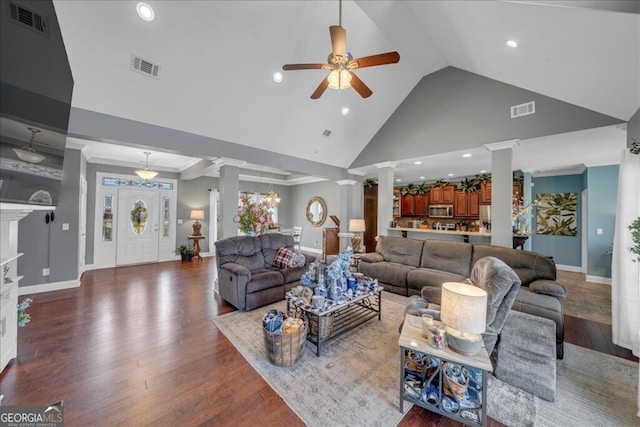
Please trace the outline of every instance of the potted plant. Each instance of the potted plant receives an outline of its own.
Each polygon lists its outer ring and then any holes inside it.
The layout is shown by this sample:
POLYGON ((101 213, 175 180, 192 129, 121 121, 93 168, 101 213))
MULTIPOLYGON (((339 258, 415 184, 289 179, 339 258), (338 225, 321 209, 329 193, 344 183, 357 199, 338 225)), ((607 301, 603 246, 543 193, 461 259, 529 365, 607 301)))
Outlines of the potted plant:
POLYGON ((460 182, 461 183, 457 185, 457 189, 462 191, 465 192, 474 192, 478 190, 480 184, 478 180, 476 179, 471 180, 471 181, 467 178, 466 178, 460 182))
POLYGON ((179 252, 181 256, 182 261, 191 261, 192 257, 193 257, 194 253, 193 247, 191 247, 186 245, 182 245, 177 248, 176 252, 179 252))
POLYGON ((639 217, 631 223, 628 228, 631 232, 632 240, 634 244, 628 249, 631 253, 636 255, 634 262, 640 262, 640 217, 639 217))

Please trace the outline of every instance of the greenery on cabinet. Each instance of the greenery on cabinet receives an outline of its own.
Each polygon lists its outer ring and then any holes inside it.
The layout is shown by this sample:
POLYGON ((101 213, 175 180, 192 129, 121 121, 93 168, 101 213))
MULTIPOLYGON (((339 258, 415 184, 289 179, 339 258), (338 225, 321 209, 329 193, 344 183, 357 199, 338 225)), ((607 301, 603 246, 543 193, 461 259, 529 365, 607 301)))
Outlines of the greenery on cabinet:
POLYGON ((491 182, 492 178, 491 179, 491 174, 481 173, 483 174, 479 174, 475 175, 475 180, 480 184, 484 183, 491 182))
POLYGON ((480 183, 479 181, 475 179, 469 180, 469 178, 466 178, 460 182, 461 183, 457 185, 457 189, 462 191, 465 192, 473 192, 477 191, 480 187, 480 183))
POLYGON ((376 185, 377 185, 377 180, 374 178, 368 178, 363 181, 363 186, 366 187, 372 187, 376 185))
POLYGON ((438 179, 433 185, 433 186, 437 186, 444 187, 450 184, 449 183, 449 182, 445 180, 441 179, 438 179))
POLYGON ((416 194, 425 194, 430 190, 431 186, 432 185, 426 184, 424 181, 422 184, 418 184, 417 187, 416 194))
POLYGON ((401 188, 401 193, 402 195, 415 194, 418 192, 418 186, 417 186, 412 183, 410 183, 405 186, 401 188))

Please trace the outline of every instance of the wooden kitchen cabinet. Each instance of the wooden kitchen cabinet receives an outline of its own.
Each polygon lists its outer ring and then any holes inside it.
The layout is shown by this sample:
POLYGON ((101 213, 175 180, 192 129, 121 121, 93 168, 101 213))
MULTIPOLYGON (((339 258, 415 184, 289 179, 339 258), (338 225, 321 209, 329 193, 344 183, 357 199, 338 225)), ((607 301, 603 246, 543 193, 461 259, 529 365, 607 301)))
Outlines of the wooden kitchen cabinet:
POLYGON ((420 216, 428 216, 429 195, 425 193, 426 194, 415 194, 415 215, 420 216))
POLYGON ((409 216, 416 215, 415 206, 416 208, 415 197, 413 194, 406 194, 402 196, 402 205, 401 209, 403 217, 404 216, 409 216))
POLYGON ((479 219, 479 204, 480 195, 478 191, 473 192, 455 191, 454 216, 456 218, 479 219))
POLYGON ((338 235, 340 231, 339 224, 340 226, 340 221, 336 216, 332 215, 330 217, 336 226, 334 227, 325 228, 323 231, 323 260, 326 261, 328 255, 337 255, 340 251, 340 241, 338 235))
POLYGON ((376 247, 376 242, 375 238, 378 233, 377 227, 378 205, 377 201, 378 199, 378 185, 364 186, 364 201, 363 205, 365 225, 364 240, 365 250, 368 252, 374 252, 376 247))
MULTIPOLYGON (((480 190, 479 200, 480 204, 491 204, 492 194, 492 182, 484 182, 486 183, 481 183, 480 190)), ((522 183, 513 183, 512 195, 519 200, 522 196, 522 183)))
POLYGON ((436 185, 431 188, 429 194, 429 204, 453 204, 455 197, 455 186, 450 184, 443 187, 443 186, 436 185))
POLYGON ((393 198, 392 217, 394 218, 402 216, 401 205, 401 194, 399 189, 394 189, 393 192, 393 198))

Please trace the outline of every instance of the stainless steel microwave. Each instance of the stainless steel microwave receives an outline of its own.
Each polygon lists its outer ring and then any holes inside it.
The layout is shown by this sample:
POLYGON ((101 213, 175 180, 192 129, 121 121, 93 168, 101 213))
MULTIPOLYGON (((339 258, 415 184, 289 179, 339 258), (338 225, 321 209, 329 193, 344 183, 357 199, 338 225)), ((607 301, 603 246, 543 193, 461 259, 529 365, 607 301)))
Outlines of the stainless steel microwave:
POLYGON ((429 208, 429 218, 453 218, 454 214, 454 210, 453 205, 430 205, 429 208))

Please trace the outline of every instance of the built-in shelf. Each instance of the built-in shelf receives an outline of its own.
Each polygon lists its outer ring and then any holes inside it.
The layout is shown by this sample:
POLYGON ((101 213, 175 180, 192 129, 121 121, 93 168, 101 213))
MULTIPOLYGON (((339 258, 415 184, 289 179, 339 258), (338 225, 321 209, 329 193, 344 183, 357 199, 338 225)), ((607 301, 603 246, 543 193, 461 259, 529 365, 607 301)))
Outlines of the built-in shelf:
POLYGON ((22 253, 18 253, 14 255, 6 258, 0 259, 0 266, 4 265, 18 258, 24 254, 22 253))

